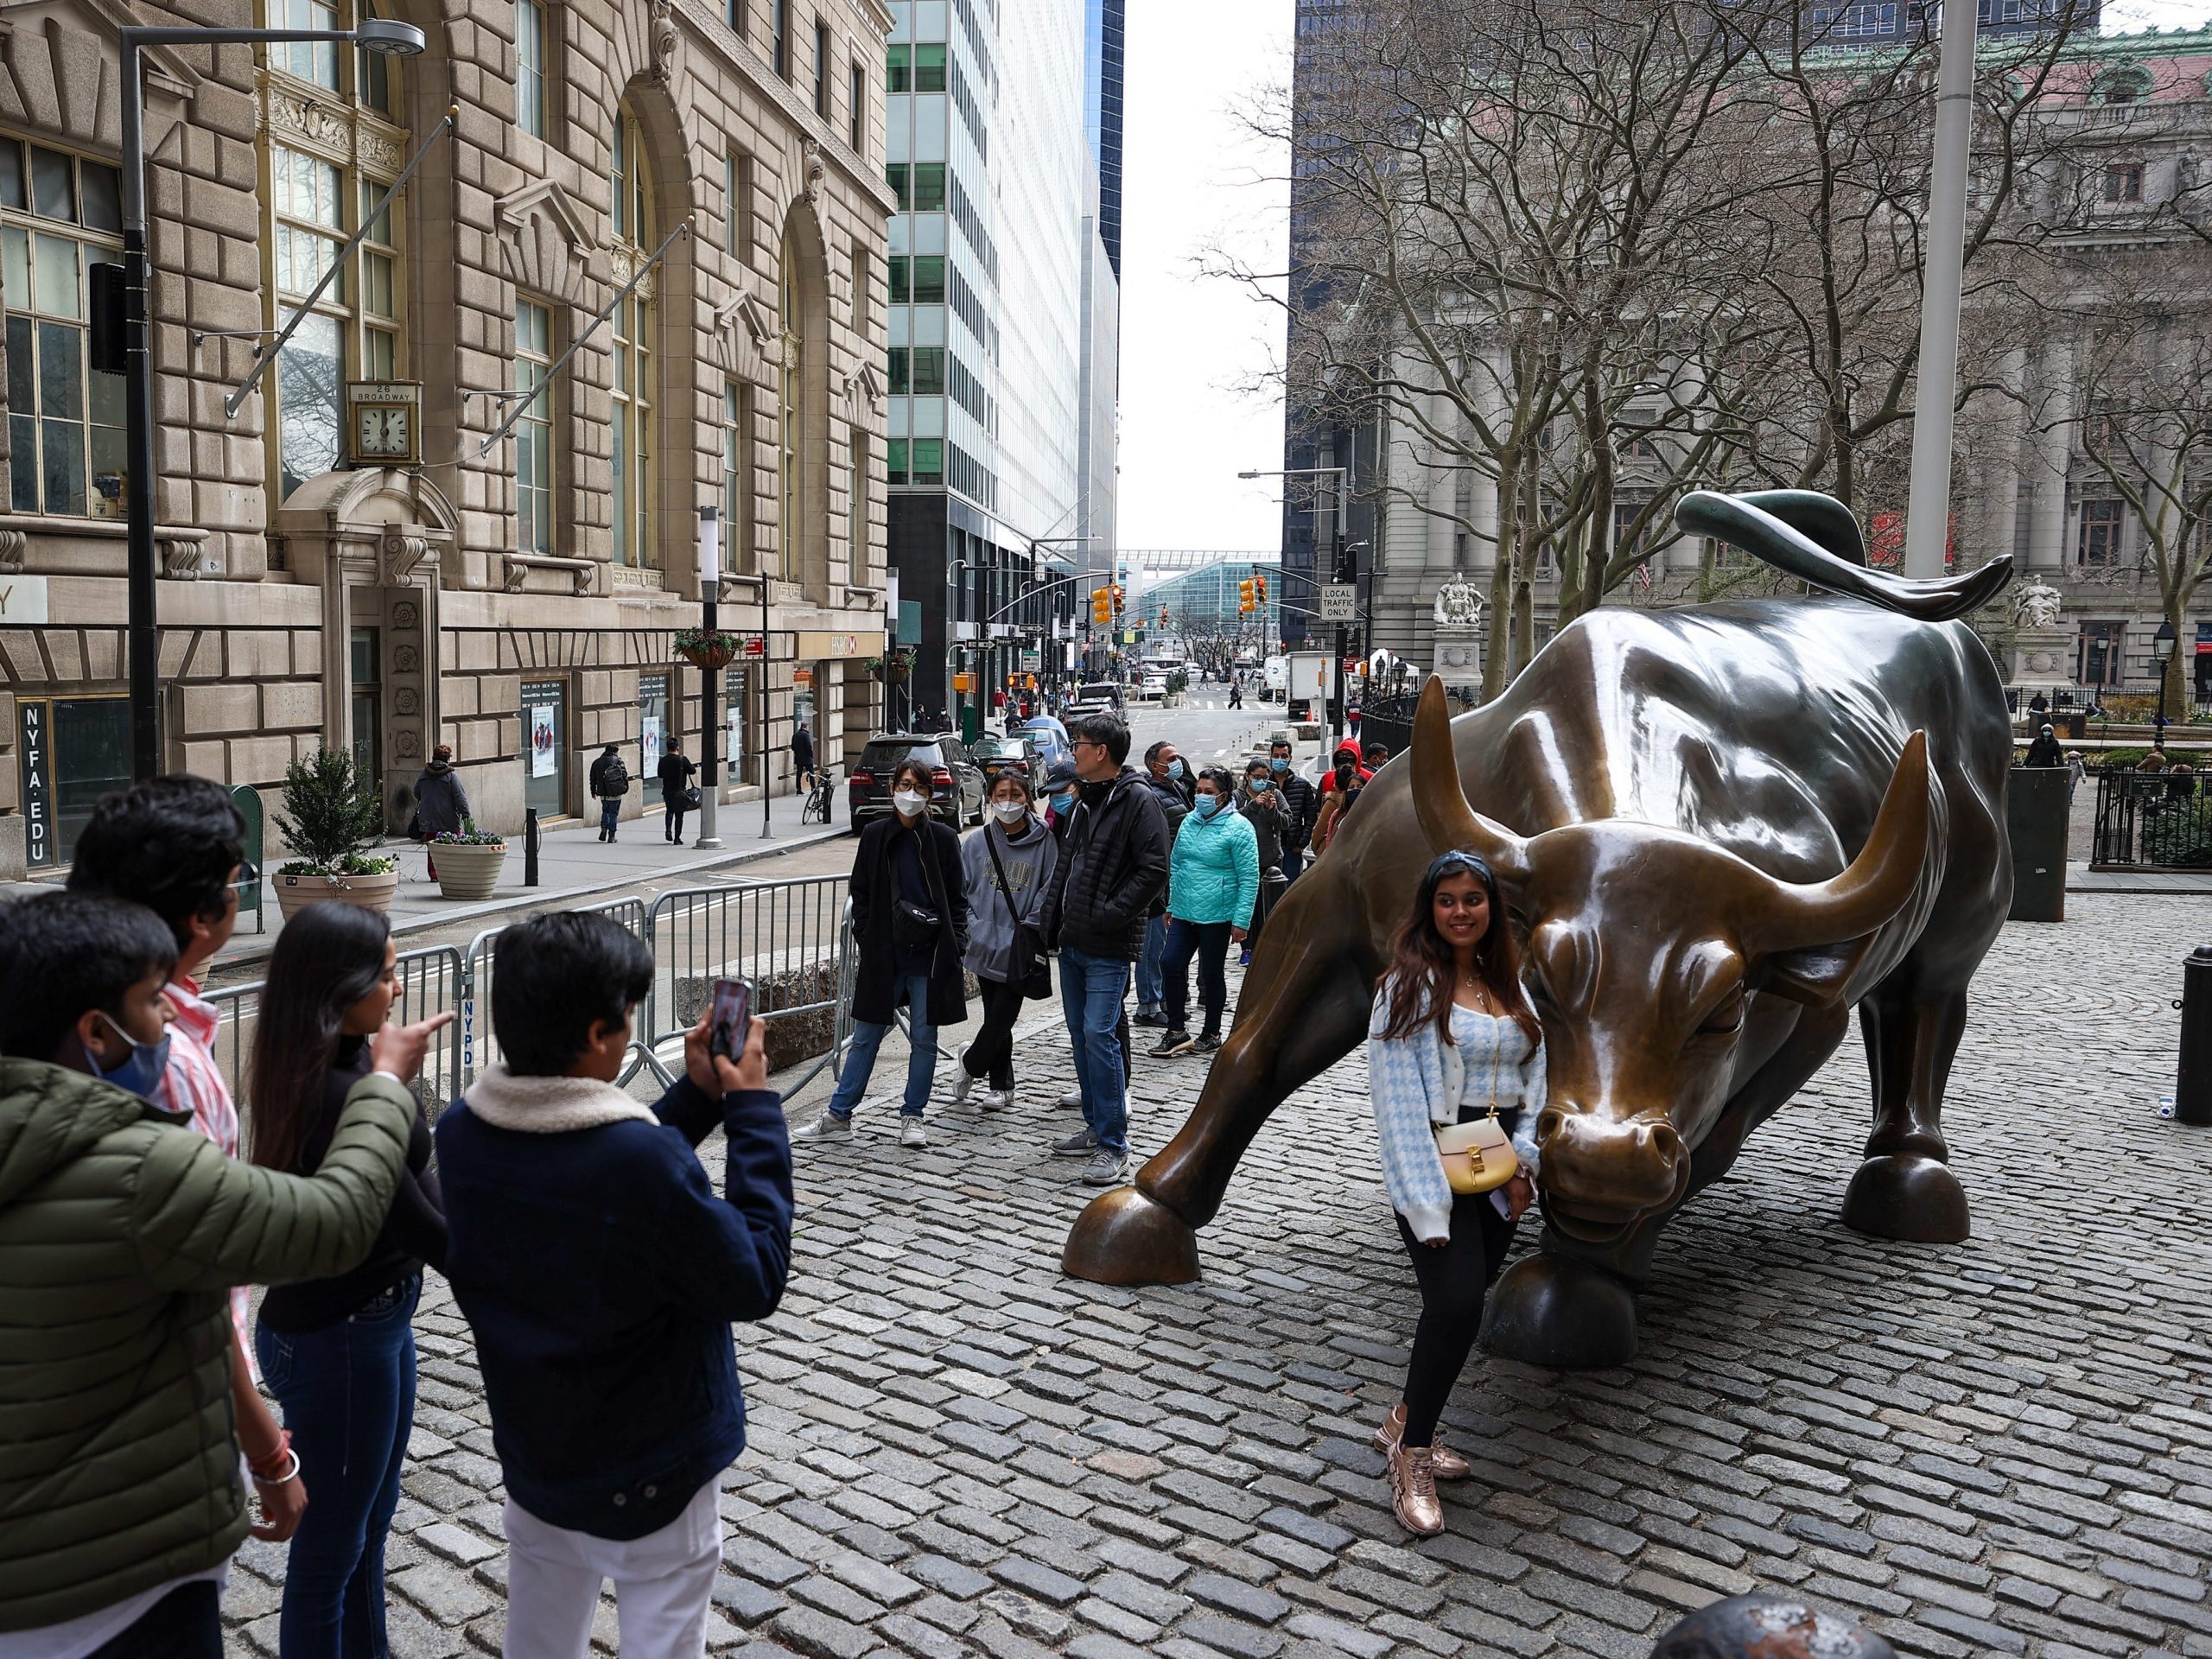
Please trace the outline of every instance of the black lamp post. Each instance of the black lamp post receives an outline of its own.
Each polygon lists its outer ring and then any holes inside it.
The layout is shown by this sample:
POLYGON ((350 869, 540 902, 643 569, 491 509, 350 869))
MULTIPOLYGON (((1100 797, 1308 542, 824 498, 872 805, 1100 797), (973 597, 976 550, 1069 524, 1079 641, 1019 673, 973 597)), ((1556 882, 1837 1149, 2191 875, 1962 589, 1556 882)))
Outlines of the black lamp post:
POLYGON ((2177 644, 2177 634, 2170 619, 2162 621, 2152 639, 2152 658, 2158 676, 2158 693, 2154 724, 2154 747, 2163 749, 2164 730, 2167 725, 2166 702, 2167 682, 2171 661, 2177 644))
POLYGON ((144 783, 162 771, 156 560, 152 370, 149 330, 149 276, 141 53, 149 47, 199 47, 235 43, 345 42, 385 55, 417 55, 426 48, 422 29, 397 21, 369 19, 353 30, 299 30, 183 27, 125 27, 119 31, 120 149, 124 254, 122 337, 126 396, 127 634, 133 780, 144 783))

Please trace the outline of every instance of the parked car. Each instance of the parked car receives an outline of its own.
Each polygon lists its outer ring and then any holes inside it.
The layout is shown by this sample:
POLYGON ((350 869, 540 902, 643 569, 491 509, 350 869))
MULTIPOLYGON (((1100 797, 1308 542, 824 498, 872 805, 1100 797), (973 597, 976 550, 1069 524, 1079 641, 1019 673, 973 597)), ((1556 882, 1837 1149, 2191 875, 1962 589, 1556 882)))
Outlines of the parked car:
POLYGON ((1123 705, 1121 688, 1109 681, 1079 684, 1070 705, 1071 713, 1081 714, 1103 712, 1119 713, 1123 705))
POLYGON ((1041 781, 1042 771, 1031 747, 1020 738, 983 734, 971 747, 971 753, 983 777, 986 799, 991 786, 1001 774, 1012 772, 1027 779, 1033 796, 1041 781))
POLYGON ((1073 764, 1072 747, 1066 731, 1059 721, 1049 716, 1037 716, 1027 721, 1015 735, 1030 752, 1033 763, 1033 774, 1041 789, 1042 781, 1055 763, 1064 759, 1073 764))
POLYGON ((1167 677, 1163 673, 1147 673, 1142 680, 1139 694, 1141 699, 1147 702, 1155 702, 1165 698, 1167 688, 1167 677))
POLYGON ((965 746, 951 734, 885 733, 869 738, 848 779, 849 811, 855 830, 893 811, 891 783, 893 770, 910 755, 931 766, 933 779, 931 813, 957 830, 964 823, 981 822, 987 793, 983 772, 965 746))

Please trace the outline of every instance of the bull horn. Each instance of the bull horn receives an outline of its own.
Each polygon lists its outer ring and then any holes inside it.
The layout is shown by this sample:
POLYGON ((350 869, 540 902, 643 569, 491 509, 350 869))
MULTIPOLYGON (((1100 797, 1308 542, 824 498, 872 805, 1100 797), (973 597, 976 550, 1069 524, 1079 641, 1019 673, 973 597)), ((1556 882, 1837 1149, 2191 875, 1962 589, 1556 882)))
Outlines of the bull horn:
POLYGON ((1931 810, 1927 741, 1924 731, 1915 730, 1905 742, 1866 842, 1846 869, 1827 881, 1808 884, 1774 883, 1774 911, 1760 931, 1760 944, 1770 951, 1847 943, 1868 936, 1895 917, 1910 899, 1924 868, 1931 810))
POLYGON ((1455 849, 1473 851, 1484 858, 1501 883, 1522 878, 1526 871, 1525 842, 1502 825, 1473 811, 1461 785, 1451 728, 1451 718, 1441 679, 1432 674, 1423 688, 1414 723, 1410 755, 1411 791, 1417 820, 1432 849, 1438 853, 1455 849))

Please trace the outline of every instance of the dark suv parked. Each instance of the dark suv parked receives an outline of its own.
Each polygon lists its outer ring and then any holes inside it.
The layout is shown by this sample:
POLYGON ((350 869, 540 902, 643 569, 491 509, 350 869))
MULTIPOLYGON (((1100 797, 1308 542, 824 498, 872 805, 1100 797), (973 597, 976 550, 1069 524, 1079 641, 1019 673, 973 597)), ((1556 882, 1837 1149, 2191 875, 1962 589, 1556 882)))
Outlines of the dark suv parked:
POLYGON ((909 756, 928 765, 933 774, 931 813, 957 830, 967 823, 981 823, 986 795, 983 773, 957 737, 949 734, 879 734, 869 740, 848 777, 849 810, 855 832, 871 820, 892 814, 892 773, 909 756))

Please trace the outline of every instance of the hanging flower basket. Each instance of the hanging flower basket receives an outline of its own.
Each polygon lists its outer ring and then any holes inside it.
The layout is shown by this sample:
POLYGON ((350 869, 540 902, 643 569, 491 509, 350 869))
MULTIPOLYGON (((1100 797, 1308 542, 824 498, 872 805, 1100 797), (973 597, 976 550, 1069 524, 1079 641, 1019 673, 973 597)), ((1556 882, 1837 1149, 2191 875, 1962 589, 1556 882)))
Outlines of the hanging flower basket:
POLYGON ((728 667, 743 653, 743 641, 739 635, 688 629, 676 632, 673 649, 678 657, 705 672, 717 672, 728 667))
POLYGON ((912 647, 892 652, 884 657, 869 659, 868 671, 875 677, 889 684, 905 683, 910 677, 916 654, 912 647))

